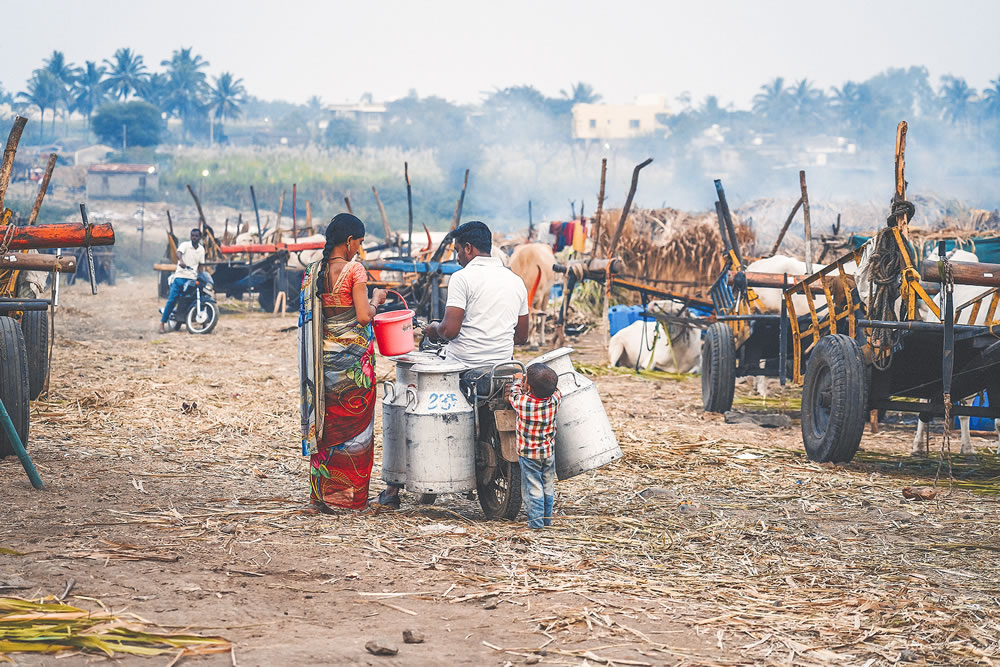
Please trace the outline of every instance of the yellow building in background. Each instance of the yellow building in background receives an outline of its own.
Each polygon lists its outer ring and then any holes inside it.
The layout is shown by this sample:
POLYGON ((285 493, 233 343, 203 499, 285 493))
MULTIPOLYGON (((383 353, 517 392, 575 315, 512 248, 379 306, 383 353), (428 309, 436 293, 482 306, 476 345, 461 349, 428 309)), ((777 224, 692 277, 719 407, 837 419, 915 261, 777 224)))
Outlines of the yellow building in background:
POLYGON ((598 140, 625 139, 646 136, 667 131, 666 118, 671 114, 664 97, 638 98, 634 104, 577 104, 572 107, 573 127, 573 137, 577 139, 594 139, 598 140))

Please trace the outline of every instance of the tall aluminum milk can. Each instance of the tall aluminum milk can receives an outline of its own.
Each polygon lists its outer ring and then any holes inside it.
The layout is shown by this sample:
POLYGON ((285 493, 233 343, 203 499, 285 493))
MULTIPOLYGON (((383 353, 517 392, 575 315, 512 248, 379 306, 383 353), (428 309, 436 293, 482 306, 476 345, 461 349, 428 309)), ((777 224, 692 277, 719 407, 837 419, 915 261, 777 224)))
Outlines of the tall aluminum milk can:
POLYGON ((382 479, 387 483, 404 484, 406 480, 406 433, 405 426, 406 392, 407 387, 416 385, 416 374, 411 370, 416 363, 433 362, 439 358, 431 352, 416 351, 391 358, 395 365, 396 380, 383 382, 384 395, 382 404, 383 414, 382 428, 383 438, 382 479))
POLYGON ((574 370, 569 354, 574 350, 567 346, 547 353, 528 362, 528 366, 534 363, 546 364, 559 375, 558 387, 564 397, 556 417, 555 458, 557 479, 564 480, 615 461, 623 456, 594 383, 574 370))
POLYGON ((416 364, 409 369, 416 377, 416 387, 407 387, 405 416, 406 468, 405 488, 412 493, 453 493, 476 489, 475 451, 475 429, 473 408, 462 394, 460 388, 460 374, 464 367, 456 363, 439 360, 433 362, 416 364))

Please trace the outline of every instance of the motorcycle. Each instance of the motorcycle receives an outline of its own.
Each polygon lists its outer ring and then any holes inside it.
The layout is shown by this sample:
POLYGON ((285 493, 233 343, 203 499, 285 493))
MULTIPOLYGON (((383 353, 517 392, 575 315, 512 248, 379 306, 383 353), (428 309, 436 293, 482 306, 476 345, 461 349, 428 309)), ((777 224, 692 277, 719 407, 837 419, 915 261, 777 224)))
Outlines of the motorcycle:
POLYGON ((174 307, 168 319, 168 327, 174 331, 179 330, 181 325, 185 324, 189 333, 196 334, 208 334, 214 329, 218 321, 218 310, 215 297, 214 286, 211 281, 199 276, 196 280, 188 281, 175 302, 174 307))

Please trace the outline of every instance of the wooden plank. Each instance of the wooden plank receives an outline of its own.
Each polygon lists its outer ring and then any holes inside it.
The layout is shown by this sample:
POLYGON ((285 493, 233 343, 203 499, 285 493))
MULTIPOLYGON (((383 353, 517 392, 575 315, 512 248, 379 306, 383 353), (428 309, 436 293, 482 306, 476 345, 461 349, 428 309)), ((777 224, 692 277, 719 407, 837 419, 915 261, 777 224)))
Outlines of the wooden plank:
MULTIPOLYGON (((40 224, 29 227, 15 227, 9 248, 14 250, 52 248, 99 246, 113 245, 116 239, 111 223, 99 223, 89 225, 89 239, 87 228, 81 223, 59 223, 55 224, 40 224)), ((0 238, 4 237, 8 229, 3 225, 0 229, 0 238)))

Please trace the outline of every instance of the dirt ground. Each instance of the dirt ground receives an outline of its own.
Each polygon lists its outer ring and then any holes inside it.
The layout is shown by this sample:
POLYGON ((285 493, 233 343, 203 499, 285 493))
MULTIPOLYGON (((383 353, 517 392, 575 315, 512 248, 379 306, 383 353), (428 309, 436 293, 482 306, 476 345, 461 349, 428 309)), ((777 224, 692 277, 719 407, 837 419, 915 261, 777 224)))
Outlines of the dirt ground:
MULTIPOLYGON (((65 593, 68 604, 138 615, 156 629, 220 635, 234 642, 234 654, 182 658, 183 663, 262 665, 287 664, 407 665, 604 664, 887 664, 901 662, 990 664, 999 661, 1000 534, 995 498, 998 467, 988 440, 976 438, 977 456, 955 458, 956 489, 928 503, 904 500, 901 488, 932 483, 937 460, 908 458, 912 426, 891 427, 865 438, 857 462, 842 468, 812 464, 802 455, 799 429, 725 424, 720 416, 701 413, 699 379, 600 372, 594 377, 626 457, 619 462, 557 485, 555 526, 548 531, 528 532, 523 523, 486 521, 474 500, 450 496, 423 507, 407 495, 400 513, 318 515, 308 511, 307 462, 299 455, 295 316, 275 317, 229 301, 212 335, 158 334, 154 281, 125 278, 93 298, 83 283, 64 291, 57 321, 50 397, 34 406, 29 449, 48 490, 34 492, 15 458, 0 461, 0 477, 9 511, 0 534, 0 572, 3 594, 34 598, 65 593), (396 657, 374 657, 364 647, 373 638, 396 645, 396 657), (404 644, 401 631, 422 631, 424 643, 404 644)), ((574 342, 577 362, 601 364, 600 338, 591 333, 574 342)), ((80 664, 107 660, 99 656, 48 657, 17 654, 20 664, 80 664)), ((767 401, 796 417, 794 391, 767 401)), ((758 409, 761 402, 740 389, 740 409, 758 409)), ((391 363, 379 358, 377 373, 391 377, 391 363)), ((124 664, 163 660, 116 656, 124 664)), ((380 491, 377 457, 371 494, 380 491)))

